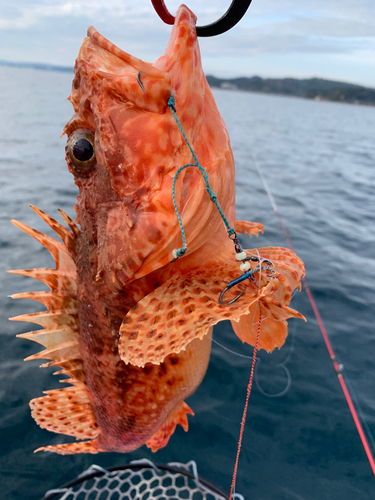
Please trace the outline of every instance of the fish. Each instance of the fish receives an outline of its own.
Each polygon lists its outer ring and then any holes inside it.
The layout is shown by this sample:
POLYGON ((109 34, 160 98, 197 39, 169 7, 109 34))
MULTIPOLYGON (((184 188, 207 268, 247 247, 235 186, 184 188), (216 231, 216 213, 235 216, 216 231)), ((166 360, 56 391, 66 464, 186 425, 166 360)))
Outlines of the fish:
MULTIPOLYGON (((65 387, 48 391, 30 402, 32 416, 41 428, 75 438, 74 442, 46 445, 35 450, 63 454, 111 452, 128 453, 144 445, 155 451, 166 446, 178 424, 188 431, 188 415, 195 414, 185 401, 201 383, 209 362, 213 326, 223 320, 231 320, 235 334, 244 342, 253 345, 260 324, 259 347, 269 351, 282 346, 287 335, 287 318, 304 316, 289 307, 293 291, 300 288, 304 269, 303 262, 289 249, 274 247, 247 249, 245 254, 272 263, 274 270, 272 277, 263 270, 241 284, 243 294, 231 304, 221 304, 218 298, 227 285, 241 274, 232 238, 228 235, 220 213, 207 190, 199 168, 192 166, 177 172, 182 166, 193 162, 187 140, 206 172, 210 185, 227 220, 236 233, 256 236, 264 230, 262 224, 235 220, 235 166, 229 136, 203 71, 195 27, 196 16, 183 4, 178 10, 165 53, 152 65, 123 51, 90 27, 76 59, 70 101, 75 112, 65 127, 67 165, 79 190, 75 207, 76 222, 60 209, 65 226, 34 206, 33 210, 55 231, 62 243, 20 222, 12 221, 15 226, 40 242, 53 257, 56 267, 8 271, 41 281, 48 286, 49 291, 17 293, 12 298, 36 300, 45 306, 45 311, 22 315, 11 319, 39 324, 43 329, 18 335, 42 345, 45 349, 27 358, 48 360, 43 366, 57 367, 65 387), (174 180, 175 202, 181 216, 188 246, 185 254, 177 258, 176 250, 181 244, 181 229, 171 193, 174 180), (172 95, 179 125, 167 103, 172 95)), ((226 296, 229 302, 237 296, 239 287, 229 287, 226 296)))

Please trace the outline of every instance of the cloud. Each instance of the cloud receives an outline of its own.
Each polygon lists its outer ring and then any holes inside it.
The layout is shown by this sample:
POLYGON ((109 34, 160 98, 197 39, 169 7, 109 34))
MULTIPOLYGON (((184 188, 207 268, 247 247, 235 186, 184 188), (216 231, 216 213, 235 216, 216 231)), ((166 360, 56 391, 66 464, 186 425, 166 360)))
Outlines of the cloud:
MULTIPOLYGON (((150 20, 158 22, 150 0, 125 1, 123 0, 74 0, 70 1, 56 0, 47 0, 40 2, 14 0, 12 4, 12 8, 3 9, 2 17, 0 17, 0 29, 26 29, 42 21, 46 18, 57 18, 69 16, 74 17, 83 17, 91 19, 103 19, 124 18, 130 24, 150 20), (6 16, 7 9, 10 15, 6 16)), ((196 4, 202 21, 212 22, 218 18, 224 13, 228 6, 226 0, 218 0, 211 6, 202 7, 198 2, 193 0, 189 5, 196 4)), ((174 14, 181 2, 172 1, 167 2, 169 11, 174 14)))
MULTIPOLYGON (((220 71, 220 58, 226 58, 227 71, 231 72, 231 59, 240 65, 240 58, 277 58, 278 63, 291 56, 297 65, 305 63, 303 57, 317 60, 326 57, 329 62, 326 67, 330 67, 335 57, 352 56, 351 60, 360 55, 363 66, 363 74, 371 72, 371 61, 375 60, 375 31, 372 24, 375 14, 375 0, 306 0, 299 2, 292 0, 253 0, 247 13, 235 28, 218 37, 200 39, 201 51, 206 61, 216 61, 220 71)), ((4 57, 11 59, 47 62, 58 62, 66 65, 76 57, 80 40, 84 35, 88 25, 93 24, 101 33, 123 49, 143 59, 153 61, 163 53, 171 29, 157 17, 150 0, 14 0, 5 4, 0 13, 0 33, 4 57)), ((230 4, 230 0, 188 0, 188 5, 198 16, 198 25, 212 23, 223 15, 230 4)), ((174 14, 182 0, 165 0, 170 12, 174 14)))
POLYGON ((267 31, 276 32, 280 34, 296 34, 347 38, 357 36, 362 36, 375 37, 374 23, 372 19, 358 20, 341 17, 310 17, 298 15, 294 15, 290 20, 283 22, 272 23, 268 26, 267 31))
MULTIPOLYGON (((299 47, 302 51, 321 50, 323 37, 348 39, 352 37, 375 37, 373 22, 375 14, 375 2, 371 0, 356 0, 355 6, 353 0, 306 0, 301 4, 291 0, 269 0, 265 2, 252 2, 246 15, 237 27, 225 40, 231 40, 226 52, 231 48, 236 51, 235 41, 242 52, 244 45, 252 46, 257 36, 258 45, 263 42, 264 50, 277 50, 281 41, 280 50, 294 50, 299 47), (310 37, 321 37, 318 43, 310 37)), ((5 8, 0 19, 0 30, 24 30, 44 22, 57 23, 59 18, 74 19, 86 19, 88 24, 97 22, 114 22, 114 31, 118 31, 120 21, 125 31, 134 27, 140 31, 147 26, 147 35, 158 35, 163 24, 158 20, 149 0, 70 0, 46 0, 33 2, 33 0, 14 0, 11 5, 5 8)), ((198 0, 190 0, 189 5, 199 16, 198 24, 202 25, 219 18, 229 6, 229 0, 219 0, 203 3, 198 0)), ((170 0, 166 2, 170 11, 174 14, 181 0, 170 0)), ((335 40, 326 44, 327 51, 330 46, 333 51, 341 50, 335 40)))
POLYGON ((254 3, 254 10, 252 4, 247 15, 236 28, 221 37, 201 42, 201 47, 212 56, 218 55, 250 56, 260 54, 279 54, 302 53, 328 54, 355 53, 360 50, 374 51, 375 45, 375 32, 373 24, 375 13, 375 2, 367 0, 357 0, 354 5, 352 1, 344 0, 328 0, 324 1, 312 0, 306 0, 302 3, 286 0, 282 1, 270 0, 266 3, 254 3))
POLYGON ((35 3, 31 2, 25 3, 21 2, 12 9, 15 15, 0 18, 0 29, 25 29, 37 24, 47 18, 75 17, 94 18, 101 18, 126 17, 130 23, 143 16, 151 15, 152 11, 147 6, 145 1, 131 2, 124 2, 120 0, 108 0, 104 1, 96 0, 51 1, 47 0, 41 4, 41 2, 35 3))
POLYGON ((201 49, 204 54, 212 56, 232 55, 236 57, 271 54, 301 54, 305 53, 326 54, 353 53, 359 50, 374 49, 375 40, 357 36, 353 37, 327 36, 316 34, 313 30, 311 33, 285 32, 271 31, 266 33, 261 30, 243 29, 238 36, 230 36, 216 40, 205 40, 201 42, 201 49))
POLYGON ((57 17, 70 15, 73 8, 73 2, 67 2, 58 5, 36 4, 31 6, 22 6, 18 9, 17 16, 5 18, 0 18, 0 29, 25 29, 37 23, 41 19, 49 17, 57 17))

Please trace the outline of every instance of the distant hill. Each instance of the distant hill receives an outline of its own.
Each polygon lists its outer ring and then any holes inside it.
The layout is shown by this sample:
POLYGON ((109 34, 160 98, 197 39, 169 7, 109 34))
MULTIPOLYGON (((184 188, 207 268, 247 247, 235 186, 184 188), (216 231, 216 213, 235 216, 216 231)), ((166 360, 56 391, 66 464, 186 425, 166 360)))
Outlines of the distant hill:
POLYGON ((0 60, 0 66, 7 66, 21 68, 29 68, 41 70, 57 71, 66 72, 73 72, 73 67, 69 67, 40 63, 33 63, 19 62, 15 62, 0 60))
MULTIPOLYGON (((230 79, 218 78, 207 74, 208 83, 212 87, 217 87, 225 89, 230 89, 300 97, 318 100, 323 100, 368 105, 375 106, 375 89, 348 83, 317 78, 305 79, 283 78, 285 79, 264 79, 258 76, 250 77, 242 77, 230 79)), ((22 68, 30 68, 42 70, 69 72, 73 72, 73 68, 69 67, 39 63, 25 63, 0 60, 0 66, 8 66, 22 68)))
POLYGON ((342 102, 358 104, 375 105, 375 89, 365 87, 353 84, 316 78, 306 79, 296 79, 292 78, 276 79, 266 79, 256 76, 250 78, 244 77, 229 79, 223 79, 208 75, 207 79, 210 86, 222 88, 265 93, 301 97, 318 100, 322 100, 342 102))

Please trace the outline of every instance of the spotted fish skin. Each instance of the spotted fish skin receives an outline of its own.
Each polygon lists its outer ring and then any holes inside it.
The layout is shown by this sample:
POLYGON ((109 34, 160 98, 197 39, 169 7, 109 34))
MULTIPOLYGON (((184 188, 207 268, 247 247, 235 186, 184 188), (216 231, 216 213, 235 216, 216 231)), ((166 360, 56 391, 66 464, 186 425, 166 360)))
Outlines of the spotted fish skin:
POLYGON ((92 280, 90 267, 85 259, 86 267, 78 281, 78 292, 80 335, 80 346, 85 372, 85 379, 90 401, 97 424, 102 430, 96 446, 101 450, 123 452, 132 451, 148 441, 164 423, 170 413, 182 404, 184 399, 190 395, 201 382, 206 371, 210 354, 211 336, 207 335, 203 342, 198 339, 191 343, 185 351, 178 354, 171 354, 159 365, 149 363, 142 368, 123 362, 120 357, 118 347, 120 325, 130 306, 130 297, 136 307, 137 298, 149 290, 155 289, 156 276, 142 279, 143 283, 128 287, 126 291, 128 297, 126 301, 121 300, 123 293, 115 294, 106 291, 103 301, 101 285, 92 280))
MULTIPOLYGON (((274 247, 247 250, 248 255, 257 255, 274 261, 276 274, 271 282, 263 272, 256 281, 245 283, 246 290, 239 301, 230 306, 219 305, 218 297, 229 281, 240 274, 233 247, 215 204, 211 201, 199 170, 193 167, 182 170, 176 181, 176 202, 182 217, 188 244, 187 254, 175 261, 173 251, 181 246, 181 232, 172 198, 172 184, 175 173, 182 165, 193 162, 192 156, 167 104, 170 96, 174 94, 178 118, 202 166, 206 169, 211 186, 230 224, 238 232, 256 236, 263 228, 261 224, 235 220, 234 162, 228 134, 203 72, 195 28, 196 16, 184 4, 179 8, 165 54, 151 65, 124 52, 90 27, 78 55, 70 100, 75 113, 64 129, 67 136, 66 160, 79 191, 76 206, 76 223, 61 211, 69 230, 38 209, 33 209, 61 236, 62 244, 18 222, 13 223, 45 246, 55 259, 56 268, 13 271, 42 281, 48 285, 50 292, 18 294, 13 298, 31 298, 44 303, 48 311, 12 319, 38 323, 45 329, 20 335, 43 345, 47 349, 31 357, 50 359, 46 365, 59 366, 68 386, 31 401, 32 416, 41 427, 76 438, 76 442, 46 446, 39 449, 64 454, 132 451, 145 444, 154 451, 166 445, 177 424, 188 430, 187 415, 194 413, 183 400, 193 393, 203 379, 210 358, 212 325, 230 319, 241 341, 253 343, 259 315, 263 318, 259 346, 267 350, 282 346, 287 334, 286 318, 303 316, 289 308, 290 299, 304 272, 303 262, 290 250, 274 247)), ((228 298, 237 293, 231 288, 228 298)))

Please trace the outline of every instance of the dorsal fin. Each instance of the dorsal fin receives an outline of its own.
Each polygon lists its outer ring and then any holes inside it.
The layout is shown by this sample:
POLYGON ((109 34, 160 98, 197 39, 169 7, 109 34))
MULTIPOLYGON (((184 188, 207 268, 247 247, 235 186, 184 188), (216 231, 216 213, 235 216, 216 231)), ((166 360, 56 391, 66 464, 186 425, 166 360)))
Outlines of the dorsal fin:
POLYGON ((56 269, 61 271, 70 272, 76 272, 76 267, 74 262, 67 247, 61 243, 39 231, 36 230, 27 225, 15 220, 11 220, 12 224, 41 243, 50 253, 55 261, 56 269))
POLYGON ((16 274, 35 279, 44 283, 49 287, 52 293, 70 293, 75 295, 76 291, 76 273, 71 272, 69 273, 53 269, 45 268, 36 268, 32 269, 8 270, 7 272, 11 274, 16 274))
POLYGON ((70 311, 76 311, 77 307, 77 302, 75 294, 67 292, 52 293, 51 291, 39 291, 37 292, 26 292, 14 294, 11 297, 14 299, 20 299, 22 298, 35 300, 41 303, 46 307, 49 312, 70 311))
POLYGON ((75 223, 63 210, 59 209, 58 208, 59 213, 60 213, 64 220, 70 228, 73 234, 77 237, 80 233, 80 231, 78 227, 75 223))
POLYGON ((11 297, 15 299, 33 299, 45 305, 48 310, 10 318, 14 321, 25 321, 41 325, 44 329, 20 334, 19 337, 34 341, 44 346, 46 349, 26 358, 26 360, 41 359, 51 360, 41 366, 57 366, 61 368, 56 374, 68 375, 72 378, 61 380, 72 386, 47 392, 46 396, 34 399, 30 403, 33 417, 40 426, 54 432, 66 434, 81 439, 92 439, 90 441, 47 447, 42 449, 64 454, 68 453, 89 452, 96 453, 100 450, 94 444, 99 432, 92 410, 84 382, 85 378, 83 362, 80 354, 76 291, 76 268, 73 257, 76 251, 76 240, 79 230, 66 214, 62 214, 73 232, 70 231, 36 207, 31 208, 62 238, 63 244, 48 236, 17 221, 12 221, 14 225, 36 239, 50 252, 56 263, 56 269, 41 268, 37 269, 8 271, 8 272, 33 278, 43 282, 49 287, 51 291, 17 293, 11 297))
POLYGON ((48 311, 44 311, 40 312, 32 313, 17 316, 10 319, 12 321, 21 321, 39 324, 48 331, 49 330, 62 329, 60 328, 68 329, 77 330, 77 317, 74 310, 73 314, 71 314, 71 311, 60 311, 51 313, 48 311))
POLYGON ((47 348, 27 358, 28 359, 46 359, 51 361, 41 366, 59 366, 63 369, 58 373, 67 374, 79 380, 84 380, 83 364, 79 348, 79 339, 76 292, 76 267, 71 254, 75 244, 75 235, 46 214, 35 207, 32 207, 37 214, 55 230, 63 240, 64 244, 60 243, 54 239, 20 222, 12 221, 16 226, 37 240, 50 252, 56 263, 56 269, 45 268, 25 270, 14 270, 8 272, 33 278, 43 282, 49 287, 51 291, 35 292, 28 292, 15 294, 11 297, 15 299, 25 298, 39 301, 46 306, 47 311, 28 314, 10 318, 14 321, 22 321, 40 324, 45 330, 33 331, 19 335, 19 337, 34 341, 47 348))
POLYGON ((61 224, 44 212, 38 208, 32 205, 30 205, 33 211, 39 215, 61 238, 65 246, 69 251, 72 255, 76 255, 77 250, 76 247, 76 235, 67 229, 61 224))

